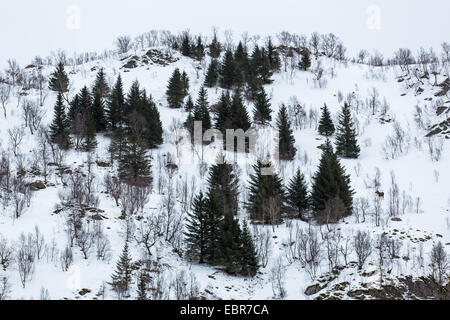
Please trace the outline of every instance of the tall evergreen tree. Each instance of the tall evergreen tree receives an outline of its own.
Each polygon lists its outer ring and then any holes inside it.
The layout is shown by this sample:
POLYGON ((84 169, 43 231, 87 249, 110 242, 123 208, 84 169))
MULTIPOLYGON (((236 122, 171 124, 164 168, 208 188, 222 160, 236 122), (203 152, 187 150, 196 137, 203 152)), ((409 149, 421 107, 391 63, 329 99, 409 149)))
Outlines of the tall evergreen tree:
POLYGON ((345 103, 339 116, 339 124, 337 129, 336 142, 336 155, 346 158, 359 158, 360 149, 357 143, 356 132, 352 119, 349 104, 345 103))
POLYGON ((226 94, 223 90, 220 99, 216 106, 215 115, 215 128, 219 130, 225 135, 226 129, 232 129, 232 121, 231 102, 230 94, 227 90, 226 94))
POLYGON ((309 50, 305 50, 305 51, 302 56, 301 60, 299 62, 299 67, 300 69, 305 71, 309 69, 311 66, 311 61, 310 54, 309 50))
POLYGON ((331 118, 331 115, 326 104, 325 103, 322 109, 322 113, 318 128, 319 134, 328 137, 333 135, 335 131, 335 128, 333 122, 331 118))
POLYGON ((277 124, 279 135, 279 149, 278 147, 279 155, 280 160, 293 160, 296 152, 295 143, 295 139, 293 135, 293 132, 291 128, 291 123, 288 117, 286 106, 283 104, 279 111, 277 120, 277 124))
POLYGON ((209 46, 209 54, 212 58, 216 59, 221 56, 220 55, 222 51, 222 46, 217 37, 217 35, 218 34, 214 33, 212 41, 210 45, 209 46))
POLYGON ((92 107, 92 116, 95 123, 95 127, 97 132, 102 132, 106 129, 107 123, 105 113, 104 103, 100 91, 94 89, 94 97, 92 107))
POLYGON ((51 74, 49 81, 49 89, 56 92, 65 93, 69 91, 69 80, 66 72, 65 71, 64 63, 60 62, 57 66, 55 71, 51 74))
POLYGON ((123 147, 122 156, 119 160, 119 177, 125 182, 131 185, 148 185, 151 183, 152 179, 150 171, 150 160, 143 144, 142 139, 138 134, 134 133, 127 135, 125 143, 123 147))
POLYGON ((259 159, 253 167, 254 173, 250 175, 249 185, 248 189, 249 193, 247 208, 250 214, 252 220, 262 221, 264 223, 281 223, 281 214, 284 209, 285 193, 283 189, 282 182, 277 174, 267 175, 263 175, 262 169, 264 168, 268 169, 272 165, 269 163, 264 165, 259 159))
POLYGON ((183 102, 185 95, 186 91, 185 84, 183 81, 182 76, 179 69, 177 67, 173 73, 169 81, 166 93, 167 97, 168 104, 170 108, 180 108, 183 106, 183 102))
POLYGON ((114 291, 116 291, 119 295, 121 297, 128 291, 130 287, 133 282, 132 275, 132 260, 129 253, 128 241, 126 241, 124 248, 117 264, 116 269, 111 278, 111 282, 108 283, 112 286, 114 291))
POLYGON ((63 98, 63 94, 60 92, 58 92, 57 100, 56 104, 54 108, 54 116, 52 124, 50 126, 50 135, 53 142, 58 144, 61 148, 66 149, 70 146, 70 139, 68 127, 68 122, 66 117, 64 103, 63 98))
POLYGON ((234 59, 236 67, 236 81, 235 81, 237 86, 240 87, 246 82, 248 78, 249 68, 249 63, 248 54, 246 48, 240 41, 234 53, 234 59))
POLYGON ((219 67, 218 62, 216 59, 212 59, 210 64, 209 65, 205 79, 204 85, 209 88, 216 87, 219 76, 219 67))
POLYGON ((241 269, 239 273, 244 276, 249 276, 254 277, 259 269, 258 262, 257 253, 254 242, 253 240, 247 223, 244 222, 241 235, 241 246, 240 255, 241 269))
POLYGON ((264 125, 271 121, 272 120, 272 116, 271 115, 272 111, 269 97, 268 96, 263 87, 261 87, 255 101, 253 110, 254 122, 264 125))
POLYGON ((191 95, 189 95, 185 104, 185 108, 184 106, 186 112, 192 112, 194 108, 194 103, 192 99, 191 95))
POLYGON ((122 80, 120 74, 119 75, 112 91, 109 99, 107 113, 107 118, 110 128, 114 130, 118 127, 122 125, 124 120, 125 104, 125 98, 123 88, 122 80))
POLYGON ((290 180, 286 190, 286 205, 287 209, 298 217, 302 220, 304 220, 304 212, 309 208, 309 203, 307 187, 304 176, 300 171, 300 169, 298 169, 294 177, 290 180))
POLYGON ((181 49, 181 53, 185 56, 191 56, 191 45, 189 35, 186 31, 186 33, 184 33, 182 40, 181 49))
POLYGON ((103 99, 107 98, 110 92, 110 89, 106 79, 106 75, 103 68, 102 69, 101 67, 96 76, 96 79, 92 90, 93 94, 99 93, 100 97, 103 99))
POLYGON ((137 299, 140 300, 148 300, 147 291, 148 284, 149 280, 149 277, 147 272, 143 270, 141 270, 138 275, 137 284, 137 299))
POLYGON ((87 113, 86 116, 84 126, 85 133, 84 134, 84 138, 82 146, 84 150, 89 152, 90 151, 94 150, 97 146, 96 133, 96 125, 91 113, 87 113))
POLYGON ((207 231, 206 258, 209 263, 213 265, 221 265, 223 256, 222 243, 222 225, 224 222, 224 216, 223 205, 221 204, 221 200, 217 194, 217 192, 215 192, 210 188, 207 195, 207 223, 206 221, 207 231))
POLYGON ((240 228, 239 223, 237 219, 230 215, 226 215, 221 226, 221 231, 220 229, 221 237, 221 263, 224 267, 226 272, 230 274, 238 274, 241 270, 241 242, 242 232, 240 228))
POLYGON ((212 125, 209 108, 209 105, 207 93, 206 89, 203 87, 201 87, 199 93, 194 109, 193 116, 193 121, 201 121, 202 123, 202 133, 203 133, 207 130, 211 129, 212 125))
POLYGON ((221 88, 230 89, 235 85, 236 77, 236 66, 234 60, 233 53, 229 48, 226 52, 221 65, 220 70, 220 78, 219 80, 221 88))
POLYGON ((315 214, 319 213, 326 208, 327 202, 336 198, 340 199, 345 207, 345 211, 344 215, 350 215, 352 211, 353 190, 351 188, 349 175, 346 174, 345 170, 340 163, 329 140, 327 139, 322 155, 318 169, 313 178, 313 182, 311 196, 311 202, 312 208, 315 214))
POLYGON ((162 123, 160 119, 160 114, 155 102, 153 100, 151 96, 147 97, 144 90, 144 94, 142 96, 142 107, 139 113, 144 117, 146 126, 143 129, 142 135, 145 142, 148 148, 154 148, 163 143, 163 132, 162 123))
POLYGON ((267 57, 271 71, 276 71, 280 70, 281 66, 281 62, 279 54, 277 50, 273 44, 272 39, 271 41, 270 37, 267 43, 267 57))
POLYGON ((249 130, 251 126, 250 118, 247 111, 242 98, 241 91, 238 89, 234 91, 231 103, 232 126, 231 128, 236 130, 237 129, 241 129, 245 131, 249 130))
POLYGON ((196 60, 201 61, 202 61, 205 55, 205 48, 203 44, 201 36, 198 36, 197 39, 195 46, 193 46, 193 55, 196 60))
POLYGON ((205 262, 209 237, 208 230, 208 200, 201 191, 194 199, 192 205, 191 212, 189 212, 186 223, 185 240, 187 247, 187 255, 193 259, 197 259, 201 263, 205 262))
POLYGON ((232 165, 226 162, 223 155, 219 155, 217 163, 212 166, 209 171, 208 182, 210 192, 214 192, 220 204, 224 215, 236 215, 238 209, 239 179, 232 165))

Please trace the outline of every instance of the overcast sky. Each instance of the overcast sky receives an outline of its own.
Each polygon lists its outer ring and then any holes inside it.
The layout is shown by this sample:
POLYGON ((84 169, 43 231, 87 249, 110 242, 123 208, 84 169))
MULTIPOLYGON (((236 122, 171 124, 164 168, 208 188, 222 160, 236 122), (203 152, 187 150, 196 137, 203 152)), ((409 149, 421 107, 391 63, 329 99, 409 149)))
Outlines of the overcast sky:
POLYGON ((167 29, 177 32, 188 28, 195 33, 211 34, 212 26, 218 27, 221 33, 227 29, 233 30, 236 40, 244 30, 252 34, 273 35, 282 30, 308 34, 314 31, 322 33, 333 32, 342 39, 352 55, 362 48, 370 50, 377 49, 387 56, 400 47, 408 47, 414 50, 421 46, 438 48, 441 42, 450 40, 450 1, 442 0, 276 0, 78 0, 0 0, 0 17, 0 65, 3 65, 7 58, 14 57, 22 64, 28 63, 35 55, 47 56, 52 50, 61 48, 71 52, 98 51, 113 47, 113 41, 118 35, 125 34, 135 35, 153 29, 167 29))

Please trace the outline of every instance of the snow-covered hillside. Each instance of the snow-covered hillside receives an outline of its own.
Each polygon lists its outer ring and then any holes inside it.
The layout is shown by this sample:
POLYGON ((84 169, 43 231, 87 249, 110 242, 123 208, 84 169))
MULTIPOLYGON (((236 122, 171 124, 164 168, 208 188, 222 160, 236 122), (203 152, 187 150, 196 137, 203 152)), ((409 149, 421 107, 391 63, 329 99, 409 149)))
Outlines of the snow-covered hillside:
MULTIPOLYGON (((369 231, 374 245, 380 234, 385 233, 395 244, 393 255, 383 280, 384 284, 394 283, 400 286, 406 275, 416 279, 430 274, 430 251, 439 240, 448 252, 450 245, 450 146, 445 132, 426 138, 432 126, 444 120, 448 113, 435 114, 438 107, 450 107, 449 96, 435 97, 440 87, 433 85, 434 78, 426 79, 420 85, 397 66, 376 67, 350 62, 342 62, 323 56, 313 60, 310 72, 297 69, 275 72, 272 84, 264 86, 271 99, 274 118, 269 129, 259 131, 258 143, 261 148, 272 142, 276 115, 282 103, 289 107, 297 151, 294 161, 281 161, 276 166, 285 184, 299 167, 304 174, 309 187, 323 151, 319 148, 326 140, 316 132, 321 108, 325 104, 329 107, 335 123, 344 101, 350 102, 361 150, 360 157, 354 160, 342 159, 354 190, 354 214, 335 225, 319 226, 298 220, 287 219, 279 226, 251 226, 255 238, 267 238, 268 262, 254 278, 231 276, 213 267, 190 262, 161 236, 151 250, 151 264, 155 270, 153 284, 162 287, 166 298, 177 299, 177 293, 171 284, 185 272, 186 279, 198 281, 199 295, 209 299, 271 299, 279 293, 279 282, 285 289, 287 299, 341 298, 348 299, 369 295, 365 290, 380 288, 380 268, 375 245, 362 270, 358 269, 353 242, 357 231, 369 231), (302 265, 298 258, 299 233, 314 229, 321 244, 321 260, 317 269, 302 265), (337 267, 331 272, 328 260, 330 253, 324 236, 330 233, 337 239, 337 267), (400 215, 389 215, 391 192, 398 190, 400 215), (388 145, 403 132, 401 150, 388 145), (370 105, 375 91, 377 105, 375 113, 370 105), (293 107, 300 104, 304 113, 295 114, 293 107), (322 79, 317 80, 318 67, 324 68, 322 79), (384 192, 384 199, 377 198, 376 191, 384 192), (371 186, 376 178, 381 184, 377 187, 371 186)), ((36 227, 43 236, 43 248, 31 277, 23 287, 15 260, 4 270, 0 270, 0 277, 6 277, 10 286, 9 298, 39 299, 46 296, 45 290, 51 299, 116 299, 108 284, 124 245, 124 231, 130 224, 121 218, 121 209, 107 193, 103 182, 107 174, 114 174, 117 165, 109 166, 109 136, 97 136, 98 146, 93 155, 93 171, 95 179, 92 193, 99 197, 98 207, 87 209, 86 218, 91 228, 100 228, 110 243, 111 252, 108 259, 98 259, 93 244, 86 260, 78 245, 73 246, 73 261, 67 271, 62 265, 60 258, 67 246, 66 211, 60 209, 61 195, 70 173, 78 170, 87 175, 89 154, 71 149, 64 156, 64 168, 50 165, 46 185, 32 192, 31 200, 19 218, 14 217, 14 199, 0 209, 0 237, 8 247, 18 247, 21 235, 36 234, 36 227)), ((153 183, 151 195, 143 210, 132 218, 136 234, 151 216, 164 215, 167 195, 170 185, 177 198, 175 210, 186 219, 182 196, 185 188, 188 199, 201 190, 206 191, 206 173, 199 150, 194 149, 181 127, 188 114, 182 109, 172 109, 167 106, 166 93, 167 83, 175 68, 187 73, 190 80, 189 94, 195 99, 203 83, 210 57, 201 64, 176 52, 172 52, 174 62, 159 63, 142 59, 148 51, 165 52, 166 48, 154 47, 121 56, 112 56, 67 68, 71 86, 69 94, 71 98, 85 86, 92 86, 99 69, 103 67, 111 87, 120 72, 127 92, 135 79, 152 96, 159 110, 164 131, 164 143, 151 151, 153 183), (177 164, 175 171, 165 168, 168 163, 177 164), (131 59, 137 62, 124 67, 131 59)), ((15 171, 21 161, 30 169, 39 157, 39 136, 27 129, 14 157, 9 132, 24 125, 22 104, 26 99, 39 100, 38 90, 28 90, 24 96, 13 94, 6 104, 6 117, 0 116, 1 149, 10 157, 11 166, 15 171)), ((240 198, 239 220, 249 219, 243 204, 247 197, 248 177, 256 160, 256 155, 240 154, 235 158, 230 155, 240 173, 240 198)), ((52 121, 56 95, 51 91, 44 101, 42 125, 48 125, 52 121)), ((208 166, 214 164, 219 150, 218 143, 204 146, 203 157, 208 166)), ((134 262, 142 258, 143 247, 131 239, 130 251, 134 262)), ((207 89, 210 104, 217 103, 223 89, 207 89)), ((27 169, 26 178, 29 182, 44 181, 43 175, 27 169)), ((437 77, 437 83, 443 83, 449 76, 443 70, 437 77)), ((136 298, 136 278, 133 274, 134 283, 129 299, 136 298)), ((47 76, 54 71, 54 66, 45 66, 42 73, 47 76)), ((252 114, 253 104, 246 102, 248 113, 252 114)), ((34 72, 32 66, 24 72, 34 72)))

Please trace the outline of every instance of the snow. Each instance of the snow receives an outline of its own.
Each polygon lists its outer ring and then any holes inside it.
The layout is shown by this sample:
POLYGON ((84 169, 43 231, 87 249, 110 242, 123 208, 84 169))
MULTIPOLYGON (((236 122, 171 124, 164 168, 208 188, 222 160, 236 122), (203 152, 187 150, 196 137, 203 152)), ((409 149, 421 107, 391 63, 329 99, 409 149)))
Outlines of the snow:
MULTIPOLYGON (((441 160, 437 162, 430 161, 425 141, 420 151, 413 143, 414 137, 423 142, 426 131, 417 128, 414 119, 415 105, 431 104, 423 99, 433 96, 433 89, 429 84, 422 95, 417 96, 397 82, 398 70, 393 67, 379 69, 352 63, 344 64, 325 58, 320 58, 325 69, 327 82, 325 88, 318 88, 312 73, 298 71, 274 74, 274 83, 266 86, 266 90, 272 97, 273 125, 281 103, 289 104, 290 99, 295 96, 306 110, 313 109, 317 110, 326 103, 335 118, 340 109, 338 98, 339 90, 345 96, 351 92, 364 101, 372 87, 377 88, 381 100, 385 97, 391 107, 388 114, 411 132, 411 145, 407 153, 393 160, 385 159, 382 148, 386 138, 392 131, 392 123, 381 124, 378 116, 372 116, 370 109, 354 113, 359 123, 361 154, 358 160, 341 160, 350 175, 356 198, 361 197, 373 198, 374 190, 365 188, 365 180, 379 168, 381 173, 381 189, 386 193, 382 208, 387 209, 391 170, 394 174, 401 192, 404 191, 414 199, 420 196, 421 205, 418 213, 411 210, 400 216, 402 221, 393 222, 384 213, 381 226, 376 227, 369 214, 365 223, 357 223, 352 215, 335 226, 345 237, 359 230, 368 230, 374 239, 382 232, 404 234, 402 253, 410 246, 412 253, 417 254, 421 237, 430 236, 431 240, 423 242, 426 255, 435 241, 450 242, 450 197, 449 144, 445 141, 441 160), (440 172, 437 181, 435 172, 440 172)), ((96 193, 100 198, 99 208, 105 211, 104 228, 111 242, 112 254, 110 261, 98 261, 93 253, 86 261, 78 249, 74 248, 74 264, 69 272, 62 271, 59 261, 49 261, 48 257, 38 261, 32 278, 23 289, 15 265, 2 273, 8 276, 12 285, 12 298, 39 298, 41 287, 47 288, 52 299, 93 299, 104 282, 109 281, 123 247, 123 221, 118 219, 120 212, 113 199, 103 193, 103 176, 113 169, 97 167, 95 172, 97 179, 96 193), (82 297, 79 293, 80 288, 89 288, 91 292, 82 297)), ((69 74, 72 85, 70 95, 76 94, 84 85, 92 86, 96 73, 90 69, 95 66, 103 66, 112 84, 120 71, 126 91, 136 79, 153 97, 159 108, 165 133, 164 144, 152 151, 154 182, 159 173, 156 167, 158 154, 171 153, 179 167, 174 179, 180 184, 186 177, 189 183, 195 178, 197 189, 205 189, 205 178, 199 174, 199 156, 192 150, 186 138, 182 140, 178 155, 173 141, 174 133, 171 127, 174 120, 184 121, 187 114, 182 110, 171 110, 166 105, 165 94, 167 81, 175 68, 186 71, 190 79, 190 93, 195 100, 204 78, 205 68, 201 70, 198 78, 192 60, 176 54, 180 59, 166 67, 155 65, 140 67, 124 72, 120 68, 122 63, 116 58, 96 61, 77 67, 75 74, 69 74)), ((207 289, 220 299, 271 299, 273 294, 270 279, 270 270, 276 258, 285 254, 283 245, 288 237, 289 229, 286 224, 276 227, 272 237, 273 247, 269 264, 253 279, 229 276, 209 266, 193 264, 181 258, 161 238, 155 255, 166 268, 169 279, 178 270, 187 270, 196 274, 202 292, 207 289)), ((64 216, 53 212, 60 201, 58 195, 62 187, 61 180, 53 173, 48 180, 57 186, 35 192, 30 206, 21 218, 13 219, 11 207, 0 213, 0 234, 13 242, 18 240, 21 233, 32 233, 37 225, 49 247, 53 238, 58 249, 63 250, 66 244, 64 216)), ((303 129, 295 129, 297 157, 292 163, 281 163, 281 175, 286 182, 299 166, 309 182, 317 167, 321 153, 317 147, 325 141, 308 125, 303 129)), ((312 299, 304 294, 306 288, 315 282, 295 259, 292 264, 286 264, 285 281, 288 299, 312 299)), ((21 124, 21 110, 17 108, 17 101, 14 97, 7 105, 7 118, 0 117, 0 134, 3 149, 8 145, 8 130, 21 124)), ((335 283, 350 281, 356 288, 361 281, 376 283, 378 276, 364 277, 350 266, 328 285, 328 289, 335 283)), ((241 170, 242 191, 255 161, 255 155, 239 155, 236 162, 241 170)), ((160 203, 162 197, 154 185, 152 195, 144 211, 144 215, 152 215, 161 210, 160 203)), ((422 274, 428 272, 423 268, 399 262, 394 269, 394 274, 422 274)), ((71 151, 66 158, 66 165, 75 168, 85 163, 87 154, 71 151)), ((28 156, 37 142, 28 130, 19 151, 28 156)), ((108 159, 108 138, 100 136, 96 159, 108 159)), ((45 123, 51 122, 55 97, 52 92, 45 102, 45 123)), ((213 164, 218 150, 213 144, 205 149, 205 162, 213 164)), ((209 102, 214 103, 218 100, 221 90, 208 89, 209 102)), ((375 269, 376 258, 373 253, 365 272, 375 269)), ((325 258, 319 270, 319 276, 329 272, 325 258)), ((139 258, 139 250, 135 244, 132 248, 133 259, 139 258)), ((270 135, 258 139, 261 145, 268 143, 270 135)), ((303 229, 309 226, 304 222, 292 221, 303 229)), ((241 208, 239 215, 242 220, 246 218, 246 211, 241 208)), ((106 294, 107 299, 116 298, 109 290, 106 294)), ((36 91, 26 98, 37 98, 36 91)), ((49 74, 53 68, 46 68, 45 72, 49 74)), ((253 106, 248 105, 250 115, 253 106)), ((353 253, 350 260, 356 260, 353 253)), ((146 51, 138 51, 139 56, 146 51)))

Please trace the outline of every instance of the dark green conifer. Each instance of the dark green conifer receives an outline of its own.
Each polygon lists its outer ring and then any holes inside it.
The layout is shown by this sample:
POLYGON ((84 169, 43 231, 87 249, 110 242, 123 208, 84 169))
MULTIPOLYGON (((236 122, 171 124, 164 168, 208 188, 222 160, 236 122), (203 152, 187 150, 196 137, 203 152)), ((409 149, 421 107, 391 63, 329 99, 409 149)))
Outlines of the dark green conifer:
POLYGON ((282 160, 293 160, 296 152, 295 143, 295 139, 293 135, 293 132, 291 128, 291 123, 288 117, 286 106, 283 104, 280 109, 278 114, 277 123, 278 130, 279 136, 278 146, 279 158, 282 160))
POLYGON ((346 158, 353 158, 355 159, 359 157, 360 149, 357 142, 356 133, 352 119, 349 104, 345 103, 339 116, 339 124, 337 129, 336 142, 336 155, 346 158))
POLYGON ((319 134, 328 137, 333 135, 335 131, 335 128, 333 122, 331 118, 331 115, 326 104, 325 103, 322 112, 321 119, 320 119, 318 128, 319 134))

